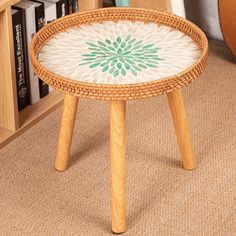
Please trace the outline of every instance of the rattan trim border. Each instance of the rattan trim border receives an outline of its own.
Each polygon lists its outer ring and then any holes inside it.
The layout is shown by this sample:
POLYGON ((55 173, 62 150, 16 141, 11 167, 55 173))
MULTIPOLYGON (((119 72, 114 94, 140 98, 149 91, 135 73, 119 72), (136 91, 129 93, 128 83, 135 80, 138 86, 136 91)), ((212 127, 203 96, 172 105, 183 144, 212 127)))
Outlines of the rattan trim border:
POLYGON ((208 54, 208 42, 204 33, 194 24, 180 17, 168 13, 160 12, 153 10, 137 8, 104 8, 102 9, 90 10, 75 14, 70 15, 51 23, 46 26, 36 34, 31 43, 30 53, 31 61, 34 70, 41 79, 54 88, 60 91, 83 98, 103 100, 121 100, 140 99, 159 95, 170 92, 174 90, 182 88, 198 78, 206 66, 208 54), (58 75, 48 70, 38 62, 37 57, 39 52, 43 46, 51 37, 57 33, 65 30, 70 27, 97 22, 102 22, 107 20, 111 20, 115 21, 120 20, 125 20, 149 22, 166 25, 175 29, 179 30, 192 38, 198 46, 201 51, 201 56, 193 65, 177 75, 149 82, 132 84, 119 85, 97 84, 75 81, 58 75))

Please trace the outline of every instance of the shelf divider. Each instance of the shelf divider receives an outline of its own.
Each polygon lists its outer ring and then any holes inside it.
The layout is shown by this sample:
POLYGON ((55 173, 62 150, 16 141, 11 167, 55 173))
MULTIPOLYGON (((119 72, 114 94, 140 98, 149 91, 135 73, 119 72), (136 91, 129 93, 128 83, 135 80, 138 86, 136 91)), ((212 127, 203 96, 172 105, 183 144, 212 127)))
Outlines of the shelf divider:
POLYGON ((53 111, 62 105, 63 100, 64 96, 63 94, 54 90, 49 94, 38 102, 33 105, 31 105, 27 107, 19 113, 20 123, 20 127, 16 132, 0 127, 0 149, 2 148, 17 137, 27 130, 53 111))
POLYGON ((0 3, 0 12, 1 12, 15 4, 21 1, 22 0, 1 0, 0 3))
POLYGON ((16 81, 15 69, 14 54, 13 41, 12 24, 11 7, 9 6, 4 10, 0 12, 0 97, 0 127, 2 127, 14 131, 19 128, 19 122, 17 102, 16 81))

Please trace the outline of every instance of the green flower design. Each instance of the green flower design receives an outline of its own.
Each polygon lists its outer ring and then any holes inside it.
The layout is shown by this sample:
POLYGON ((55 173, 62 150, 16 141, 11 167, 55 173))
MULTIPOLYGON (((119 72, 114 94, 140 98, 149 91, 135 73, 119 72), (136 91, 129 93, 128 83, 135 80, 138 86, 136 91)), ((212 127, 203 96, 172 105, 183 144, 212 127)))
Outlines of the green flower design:
POLYGON ((142 40, 139 41, 133 37, 133 40, 129 34, 123 41, 119 35, 116 40, 112 42, 112 41, 107 38, 104 42, 98 41, 94 43, 86 42, 91 53, 81 55, 84 57, 82 60, 83 61, 79 66, 89 65, 89 69, 90 68, 100 67, 102 72, 108 72, 114 76, 112 77, 116 77, 121 74, 125 77, 128 71, 135 76, 144 69, 151 68, 157 68, 159 61, 164 59, 159 58, 157 54, 159 49, 153 44, 144 44, 142 40))

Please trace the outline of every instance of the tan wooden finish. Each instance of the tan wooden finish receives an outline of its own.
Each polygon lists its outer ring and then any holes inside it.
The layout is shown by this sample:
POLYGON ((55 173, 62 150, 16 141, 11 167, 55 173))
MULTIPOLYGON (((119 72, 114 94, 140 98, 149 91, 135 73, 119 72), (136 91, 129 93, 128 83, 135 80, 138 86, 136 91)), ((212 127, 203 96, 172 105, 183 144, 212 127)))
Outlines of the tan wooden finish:
POLYGON ((184 106, 181 90, 176 90, 172 92, 167 94, 169 105, 171 111, 173 122, 175 129, 177 138, 179 145, 182 158, 183 162, 184 169, 189 170, 194 170, 196 166, 196 162, 193 151, 190 135, 187 119, 184 106))
POLYGON ((6 9, 0 12, 0 126, 10 130, 15 131, 19 126, 19 122, 17 105, 16 82, 14 60, 13 38, 12 31, 11 7, 7 7, 6 9))
POLYGON ((153 9, 167 12, 171 12, 172 8, 171 7, 171 0, 131 0, 131 6, 134 7, 140 7, 142 8, 153 9))
POLYGON ((116 233, 123 233, 126 229, 126 208, 125 210, 126 202, 126 157, 126 101, 111 101, 110 104, 110 150, 111 172, 111 178, 112 200, 112 231, 116 233))
POLYGON ((102 7, 102 0, 78 0, 79 4, 79 9, 80 11, 87 10, 91 9, 98 8, 102 7))
POLYGON ((64 100, 64 107, 61 122, 59 137, 58 144, 56 159, 55 164, 55 168, 59 171, 63 171, 67 169, 70 157, 70 149, 72 140, 73 132, 75 121, 78 102, 78 97, 66 94, 64 100))
POLYGON ((20 0, 1 0, 0 3, 0 12, 1 12, 10 7, 18 2, 20 2, 20 0))
POLYGON ((0 149, 2 148, 27 130, 38 122, 53 111, 62 105, 63 99, 64 98, 63 94, 59 92, 54 90, 48 95, 32 106, 29 106, 24 109, 20 112, 19 111, 20 128, 15 131, 11 131, 11 130, 0 127, 0 149))

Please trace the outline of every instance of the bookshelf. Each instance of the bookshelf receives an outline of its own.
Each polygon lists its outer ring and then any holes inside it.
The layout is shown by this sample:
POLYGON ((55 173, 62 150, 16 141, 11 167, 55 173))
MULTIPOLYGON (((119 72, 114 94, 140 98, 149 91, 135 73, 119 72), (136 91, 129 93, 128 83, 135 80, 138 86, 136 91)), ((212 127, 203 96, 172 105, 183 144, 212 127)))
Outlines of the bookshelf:
MULTIPOLYGON (((12 29, 11 6, 21 1, 19 0, 1 0, 0 3, 0 149, 24 132, 62 104, 63 98, 63 94, 56 91, 53 91, 48 95, 33 105, 27 107, 18 113, 17 101, 14 56, 13 41, 12 29)), ((102 6, 102 0, 78 0, 79 2, 80 11, 88 9, 98 8, 102 6)))
POLYGON ((161 11, 170 12, 171 12, 172 8, 171 6, 172 0, 140 0, 131 0, 131 6, 134 7, 138 7, 152 9, 156 9, 161 11))

